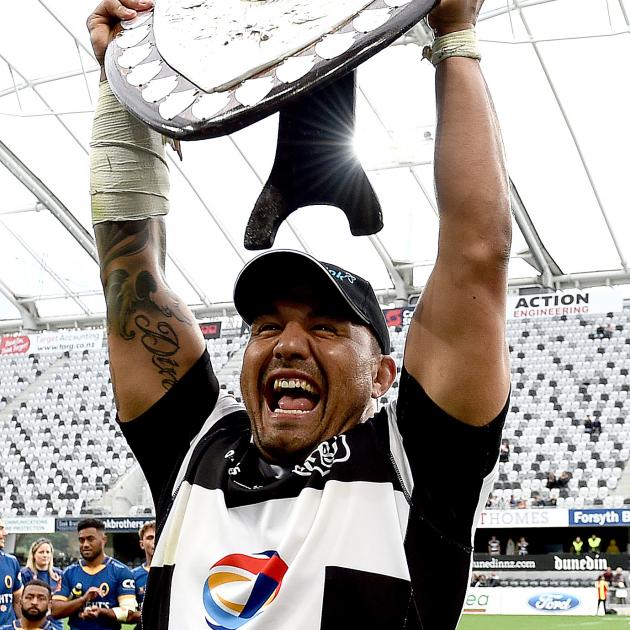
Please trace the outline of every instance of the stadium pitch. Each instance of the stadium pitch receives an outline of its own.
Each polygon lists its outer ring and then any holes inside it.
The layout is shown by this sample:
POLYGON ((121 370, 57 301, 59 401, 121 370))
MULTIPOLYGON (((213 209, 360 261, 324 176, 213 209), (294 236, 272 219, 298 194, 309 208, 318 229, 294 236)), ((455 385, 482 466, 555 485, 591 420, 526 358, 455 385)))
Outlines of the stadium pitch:
POLYGON ((518 616, 500 615, 496 616, 482 615, 464 615, 458 626, 457 630, 533 630, 568 630, 569 628, 589 630, 617 630, 622 628, 626 630, 630 627, 630 618, 623 616, 596 617, 592 616, 564 616, 560 617, 546 616, 518 616))

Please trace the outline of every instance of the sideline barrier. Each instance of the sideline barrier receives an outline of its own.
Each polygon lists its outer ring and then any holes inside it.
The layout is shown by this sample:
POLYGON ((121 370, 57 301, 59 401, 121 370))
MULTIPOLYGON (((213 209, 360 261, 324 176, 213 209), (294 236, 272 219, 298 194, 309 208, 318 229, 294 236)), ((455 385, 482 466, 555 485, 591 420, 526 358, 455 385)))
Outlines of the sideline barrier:
POLYGON ((477 588, 473 587, 468 589, 465 600, 463 612, 467 614, 512 615, 595 615, 597 607, 597 595, 595 587, 591 588, 527 588, 511 587, 477 588))

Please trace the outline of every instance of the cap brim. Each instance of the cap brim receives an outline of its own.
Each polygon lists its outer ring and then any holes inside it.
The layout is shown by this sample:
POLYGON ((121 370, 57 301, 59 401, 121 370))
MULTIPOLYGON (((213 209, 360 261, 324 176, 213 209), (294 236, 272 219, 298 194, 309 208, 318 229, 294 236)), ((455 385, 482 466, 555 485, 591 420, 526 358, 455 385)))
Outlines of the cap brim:
POLYGON ((370 326, 370 322, 366 318, 347 297, 325 267, 316 259, 305 253, 293 250, 272 250, 259 255, 247 263, 238 276, 235 284, 233 297, 236 310, 248 325, 270 305, 271 300, 282 295, 284 286, 289 294, 291 288, 310 287, 317 287, 340 299, 340 304, 348 309, 348 314, 353 315, 365 325, 370 326))

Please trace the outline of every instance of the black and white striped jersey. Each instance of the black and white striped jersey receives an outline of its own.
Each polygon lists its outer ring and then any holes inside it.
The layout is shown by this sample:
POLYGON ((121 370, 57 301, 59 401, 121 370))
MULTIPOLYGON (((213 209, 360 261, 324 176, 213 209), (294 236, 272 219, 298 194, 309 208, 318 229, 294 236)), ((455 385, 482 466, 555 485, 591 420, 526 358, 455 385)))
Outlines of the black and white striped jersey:
POLYGON ((471 559, 471 541, 478 515, 491 487, 507 405, 498 418, 481 429, 458 422, 435 405, 412 377, 403 369, 397 403, 386 406, 369 420, 319 445, 302 464, 276 474, 261 460, 251 438, 249 419, 242 405, 220 390, 206 354, 163 398, 139 418, 121 427, 145 473, 157 505, 158 537, 142 613, 146 630, 367 630, 452 630, 457 626, 466 590, 471 559), (439 579, 446 571, 452 577, 447 586, 439 579))

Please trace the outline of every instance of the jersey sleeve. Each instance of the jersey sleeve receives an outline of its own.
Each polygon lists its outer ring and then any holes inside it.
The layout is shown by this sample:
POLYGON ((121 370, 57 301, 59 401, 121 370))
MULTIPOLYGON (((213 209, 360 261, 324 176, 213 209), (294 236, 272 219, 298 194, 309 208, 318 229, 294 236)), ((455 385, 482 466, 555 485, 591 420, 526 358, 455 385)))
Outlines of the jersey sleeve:
POLYGON ((482 427, 471 426, 454 418, 441 409, 427 394, 419 383, 403 368, 401 375, 398 400, 396 406, 396 428, 402 441, 404 465, 409 467, 413 481, 412 504, 416 513, 441 535, 465 547, 471 547, 471 536, 476 522, 477 514, 486 500, 494 479, 494 470, 498 460, 501 434, 508 408, 509 398, 499 415, 490 423, 482 427))
POLYGON ((156 507, 163 493, 170 492, 178 469, 193 440, 214 408, 218 397, 219 385, 212 368, 209 353, 205 350, 201 357, 180 380, 167 393, 142 415, 129 422, 120 423, 121 430, 140 465, 149 485, 156 507))
POLYGON ((23 578, 22 580, 22 575, 19 563, 16 558, 14 559, 13 578, 13 585, 14 583, 13 593, 19 591, 24 585, 23 578))
POLYGON ((122 564, 118 569, 117 573, 118 591, 117 602, 119 606, 135 609, 137 608, 135 580, 131 570, 122 564))
POLYGON ((67 567, 64 571, 62 575, 61 584, 59 588, 53 595, 53 599, 64 601, 68 601, 71 597, 71 592, 72 588, 70 575, 71 567, 67 567))

